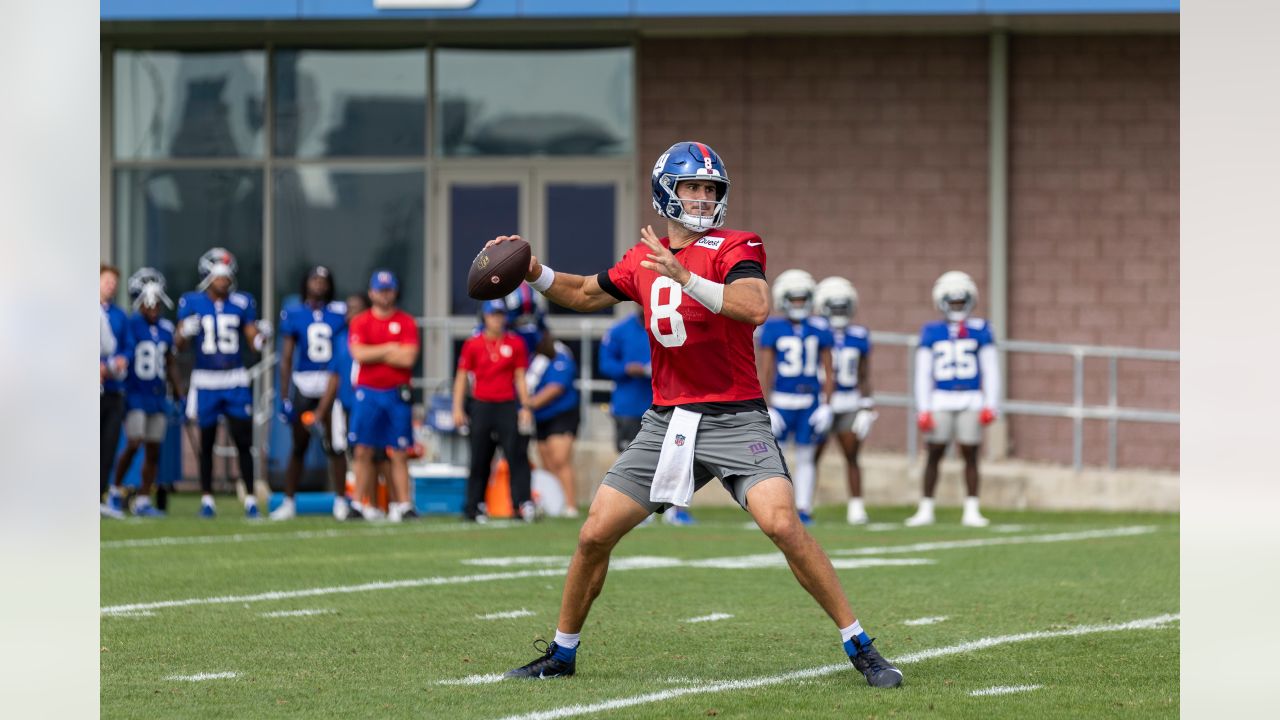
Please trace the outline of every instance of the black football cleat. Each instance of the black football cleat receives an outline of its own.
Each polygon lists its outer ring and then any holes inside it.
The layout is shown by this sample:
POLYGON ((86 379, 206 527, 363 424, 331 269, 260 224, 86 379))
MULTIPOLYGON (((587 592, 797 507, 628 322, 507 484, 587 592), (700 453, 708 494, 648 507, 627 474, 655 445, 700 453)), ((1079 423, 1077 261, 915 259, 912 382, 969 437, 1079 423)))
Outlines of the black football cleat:
POLYGON ((881 656, 872 644, 874 639, 863 646, 854 638, 853 642, 858 651, 855 655, 850 656, 850 660, 856 669, 863 674, 870 686, 881 688, 891 688, 898 687, 903 682, 903 673, 892 664, 881 656))
POLYGON ((559 648, 554 642, 534 641, 534 648, 544 652, 543 656, 521 667, 511 670, 504 674, 504 678, 548 679, 571 676, 575 674, 575 661, 563 661, 552 657, 559 648), (543 643, 544 647, 539 647, 539 642, 543 643))

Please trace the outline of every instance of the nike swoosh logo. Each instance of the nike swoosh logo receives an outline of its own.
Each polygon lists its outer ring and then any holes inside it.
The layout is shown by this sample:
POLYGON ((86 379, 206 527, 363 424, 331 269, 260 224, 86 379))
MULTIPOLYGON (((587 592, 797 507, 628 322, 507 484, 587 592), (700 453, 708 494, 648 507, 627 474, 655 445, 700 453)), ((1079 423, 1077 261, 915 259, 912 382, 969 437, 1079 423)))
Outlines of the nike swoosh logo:
POLYGON ((745 243, 748 246, 759 246, 763 244, 762 242, 757 242, 753 243, 749 241, 745 243))

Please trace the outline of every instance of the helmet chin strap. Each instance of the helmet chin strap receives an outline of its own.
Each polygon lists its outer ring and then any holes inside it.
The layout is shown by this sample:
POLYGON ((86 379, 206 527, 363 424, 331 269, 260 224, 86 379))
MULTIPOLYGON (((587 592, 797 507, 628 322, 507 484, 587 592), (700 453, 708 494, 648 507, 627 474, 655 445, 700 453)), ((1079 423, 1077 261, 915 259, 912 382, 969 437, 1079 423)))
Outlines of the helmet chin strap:
POLYGON ((850 318, 845 315, 832 315, 827 319, 833 329, 842 330, 848 327, 850 323, 850 318))
POLYGON ((786 310, 786 314, 789 319, 795 322, 799 322, 805 319, 809 315, 809 311, 808 307, 795 307, 789 306, 786 310))

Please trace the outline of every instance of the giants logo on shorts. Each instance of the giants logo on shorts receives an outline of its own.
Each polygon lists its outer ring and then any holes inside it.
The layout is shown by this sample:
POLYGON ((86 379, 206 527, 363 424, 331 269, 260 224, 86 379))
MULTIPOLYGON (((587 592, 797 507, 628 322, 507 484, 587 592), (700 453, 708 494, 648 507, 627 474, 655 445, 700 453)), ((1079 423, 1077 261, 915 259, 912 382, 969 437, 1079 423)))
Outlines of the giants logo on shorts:
POLYGON ((748 450, 751 455, 758 455, 768 452, 768 445, 764 442, 756 442, 748 445, 748 450))
POLYGON ((685 436, 682 434, 677 434, 675 437, 674 442, 676 446, 683 446, 685 442, 685 436))

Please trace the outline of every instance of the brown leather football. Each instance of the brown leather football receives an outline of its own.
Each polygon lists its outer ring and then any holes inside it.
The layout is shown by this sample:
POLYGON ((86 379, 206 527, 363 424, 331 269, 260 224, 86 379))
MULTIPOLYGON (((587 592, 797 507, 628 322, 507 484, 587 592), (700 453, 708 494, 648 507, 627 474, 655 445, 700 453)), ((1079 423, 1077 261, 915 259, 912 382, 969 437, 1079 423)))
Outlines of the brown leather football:
POLYGON ((523 239, 502 242, 484 249, 475 257, 470 269, 467 283, 469 296, 475 299, 482 300, 501 298, 513 291, 524 281, 531 259, 531 249, 529 243, 523 239))

